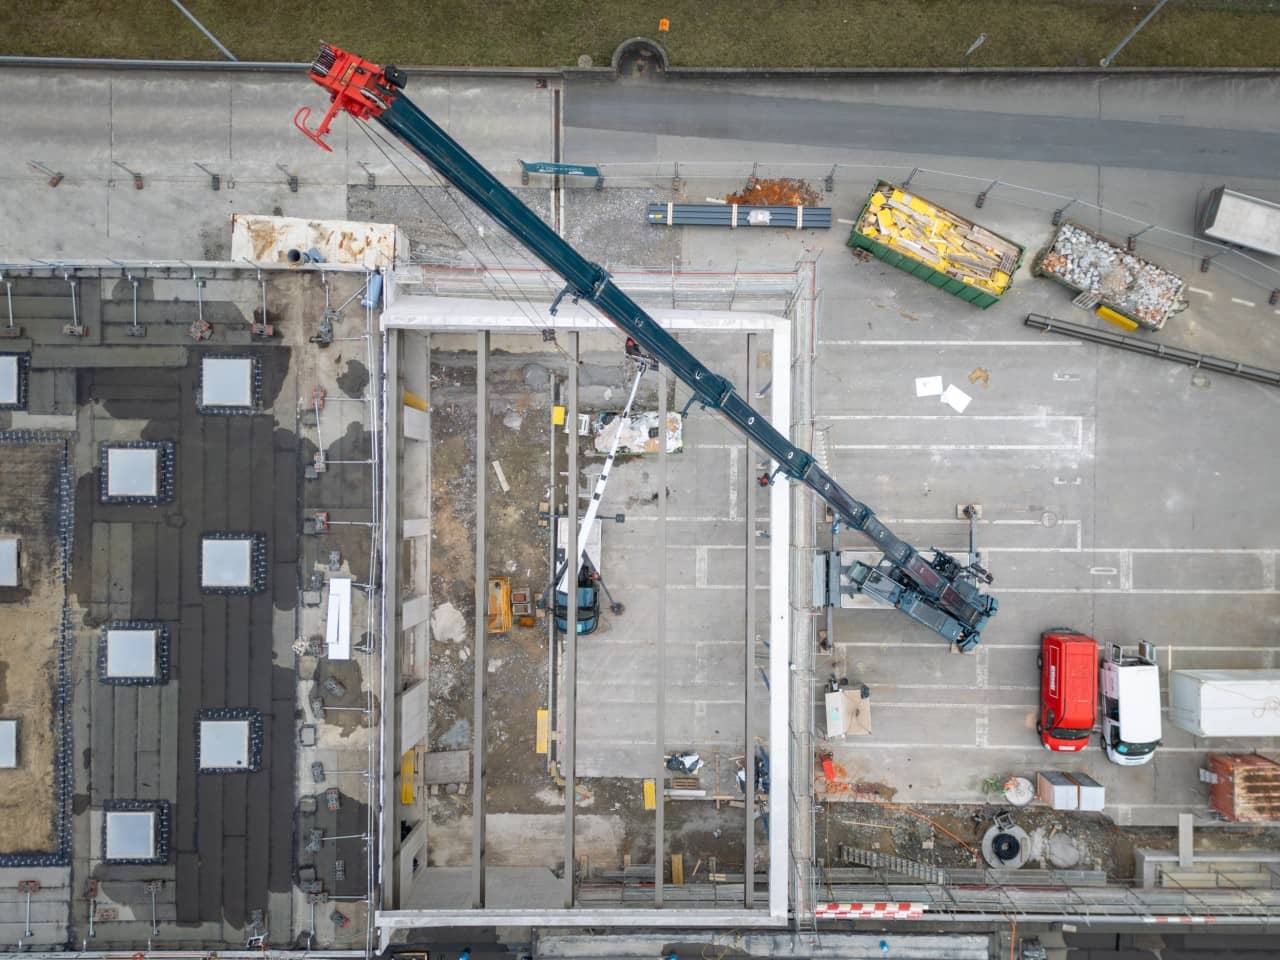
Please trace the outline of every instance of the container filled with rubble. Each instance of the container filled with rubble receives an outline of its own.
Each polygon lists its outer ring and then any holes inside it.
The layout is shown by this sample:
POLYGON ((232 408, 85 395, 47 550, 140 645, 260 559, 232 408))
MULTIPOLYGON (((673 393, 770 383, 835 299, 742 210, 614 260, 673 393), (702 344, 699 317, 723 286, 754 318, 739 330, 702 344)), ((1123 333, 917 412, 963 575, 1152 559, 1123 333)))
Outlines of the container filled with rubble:
POLYGON ((1130 331, 1140 328, 1153 331, 1161 329, 1169 317, 1186 306, 1184 297, 1185 281, 1180 277, 1129 252, 1101 236, 1069 220, 1062 224, 1048 247, 1033 266, 1033 273, 1051 278, 1077 293, 1076 304, 1113 324, 1130 331))
POLYGON ((1024 247, 900 187, 881 180, 875 187, 857 218, 848 245, 865 250, 885 262, 926 281, 948 293, 982 308, 992 306, 1007 292, 1024 254, 1024 247))

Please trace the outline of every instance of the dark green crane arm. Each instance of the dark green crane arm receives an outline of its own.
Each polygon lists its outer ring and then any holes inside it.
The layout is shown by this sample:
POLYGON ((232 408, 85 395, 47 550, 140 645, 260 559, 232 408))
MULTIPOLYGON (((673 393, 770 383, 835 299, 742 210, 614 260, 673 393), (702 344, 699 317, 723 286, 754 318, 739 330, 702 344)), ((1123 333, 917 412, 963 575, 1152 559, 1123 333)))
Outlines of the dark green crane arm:
POLYGON ((866 534, 885 555, 891 577, 902 589, 894 593, 893 605, 967 651, 978 643, 983 625, 997 611, 996 599, 983 595, 954 560, 940 551, 931 562, 887 528, 870 508, 853 497, 816 463, 812 455, 793 444, 739 395, 730 381, 711 371, 615 284, 610 274, 578 252, 403 94, 404 76, 397 68, 380 66, 326 44, 311 67, 311 78, 331 93, 334 102, 315 132, 305 126, 310 110, 304 107, 295 117, 295 126, 327 150, 323 138, 337 113, 345 111, 360 119, 375 119, 565 280, 567 293, 594 306, 691 389, 697 402, 717 411, 752 442, 766 451, 784 475, 809 487, 830 506, 840 523, 866 534))

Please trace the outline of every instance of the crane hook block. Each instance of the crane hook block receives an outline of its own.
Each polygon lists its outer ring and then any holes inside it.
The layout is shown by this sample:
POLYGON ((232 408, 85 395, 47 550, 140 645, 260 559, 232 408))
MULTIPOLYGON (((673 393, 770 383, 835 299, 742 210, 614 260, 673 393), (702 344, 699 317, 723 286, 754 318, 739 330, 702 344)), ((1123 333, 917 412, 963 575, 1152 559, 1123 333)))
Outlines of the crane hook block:
POLYGON ((404 72, 394 67, 383 67, 330 45, 323 43, 309 70, 311 79, 331 95, 331 104, 320 123, 314 130, 307 125, 311 112, 311 107, 302 107, 294 114, 294 126, 324 150, 332 151, 323 138, 329 133, 331 124, 338 113, 344 111, 361 120, 381 115, 405 84, 404 72))

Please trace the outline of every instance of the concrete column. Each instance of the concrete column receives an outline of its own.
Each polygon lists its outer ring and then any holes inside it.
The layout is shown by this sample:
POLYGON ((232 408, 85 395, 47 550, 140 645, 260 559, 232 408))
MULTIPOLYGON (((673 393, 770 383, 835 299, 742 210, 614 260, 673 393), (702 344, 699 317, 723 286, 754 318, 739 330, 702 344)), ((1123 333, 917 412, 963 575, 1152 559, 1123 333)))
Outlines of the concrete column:
POLYGON ((483 332, 477 335, 477 391, 475 569, 475 645, 474 656, 472 802, 472 906, 477 909, 485 907, 485 779, 486 717, 485 702, 485 659, 487 587, 486 523, 487 493, 487 355, 489 347, 489 333, 483 332))
POLYGON ((562 732, 560 772, 565 784, 565 908, 574 907, 576 772, 575 765, 576 701, 577 571, 574 561, 578 554, 578 444, 577 431, 579 335, 573 332, 568 334, 569 348, 569 368, 566 424, 569 428, 566 492, 568 536, 565 553, 569 563, 566 575, 566 589, 568 604, 565 643, 563 693, 565 705, 565 720, 562 732))
MULTIPOLYGON (((754 831, 755 805, 754 748, 752 727, 755 660, 755 624, 756 614, 755 569, 756 531, 754 527, 757 483, 752 446, 748 438, 745 449, 746 467, 743 475, 746 487, 745 498, 746 521, 745 536, 745 578, 744 709, 744 754, 745 774, 744 905, 749 909, 754 903, 754 831)), ((749 403, 754 401, 758 380, 755 374, 756 334, 747 334, 746 396, 749 403)))
MULTIPOLYGON (((655 872, 654 880, 655 906, 662 907, 664 894, 664 871, 666 855, 665 836, 665 803, 663 789, 665 768, 665 604, 659 604, 656 620, 656 711, 655 834, 654 848, 655 872)), ((657 581, 660 585, 666 585, 667 569, 667 507, 668 461, 665 437, 665 428, 668 411, 666 373, 661 369, 657 372, 659 408, 658 545, 659 566, 657 581)))

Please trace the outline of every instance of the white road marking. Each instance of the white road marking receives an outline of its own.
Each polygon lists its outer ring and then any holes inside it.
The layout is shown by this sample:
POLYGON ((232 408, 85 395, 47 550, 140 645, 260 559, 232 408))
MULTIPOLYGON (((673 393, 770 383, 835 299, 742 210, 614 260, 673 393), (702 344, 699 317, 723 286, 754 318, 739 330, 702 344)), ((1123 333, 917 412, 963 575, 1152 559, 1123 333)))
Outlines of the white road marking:
POLYGON ((1080 426, 1084 418, 1078 415, 1041 415, 1037 414, 1027 415, 963 415, 945 414, 931 415, 909 414, 883 414, 879 415, 830 415, 820 418, 826 421, 902 420, 953 421, 1009 421, 1028 422, 1051 421, 1071 421, 1080 426))
POLYGON ((1096 576, 1116 576, 1120 571, 1114 567, 1100 566, 1090 567, 1089 574, 1096 576))
POLYGON ((1055 340, 1046 339, 1024 340, 893 340, 859 339, 848 340, 836 339, 821 339, 817 341, 819 345, 832 346, 917 346, 966 347, 1069 347, 1082 345, 1083 341, 1062 338, 1055 340))
POLYGON ((738 520, 739 472, 739 459, 736 451, 729 455, 729 464, 728 512, 731 520, 738 520))
POLYGON ((695 586, 704 588, 707 584, 708 553, 705 547, 697 547, 695 557, 695 586))
POLYGON ((879 450, 954 451, 979 450, 1004 451, 1069 450, 1079 450, 1079 444, 833 444, 832 450, 879 450))
POLYGON ((1252 308, 1256 307, 1256 303, 1238 298, 1232 296, 1231 301, 1232 303, 1241 305, 1252 308))
POLYGON ((1077 486, 1081 484, 1081 478, 1077 476, 1069 480, 1055 476, 1053 481, 1054 485, 1070 485, 1077 486))
POLYGON ((1193 293, 1199 294, 1213 300, 1215 296, 1213 292, 1206 290, 1189 286, 1188 286, 1188 290, 1193 293))

